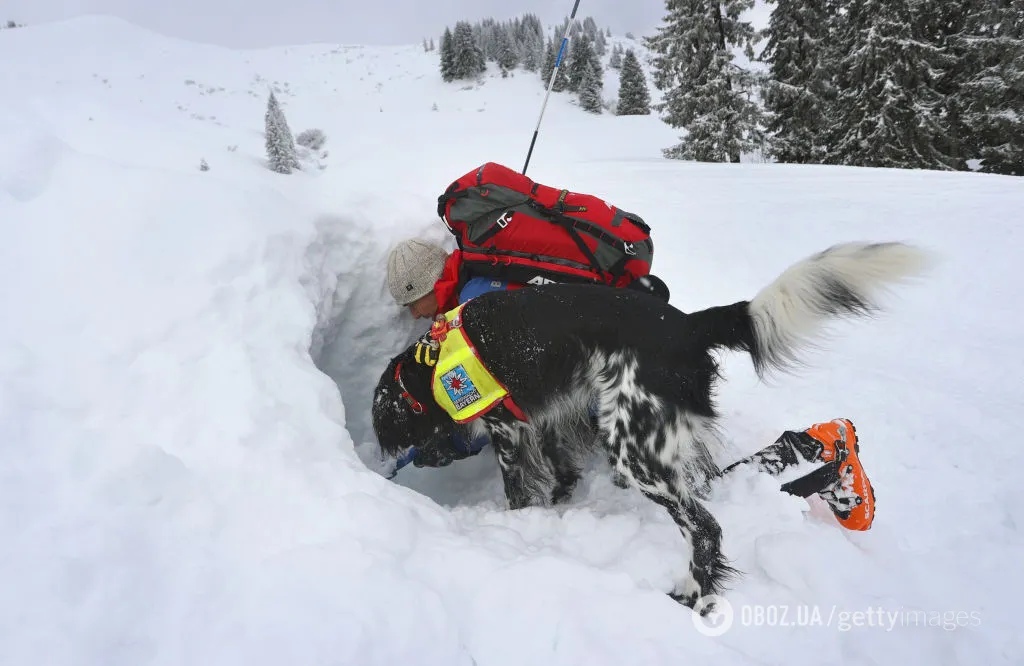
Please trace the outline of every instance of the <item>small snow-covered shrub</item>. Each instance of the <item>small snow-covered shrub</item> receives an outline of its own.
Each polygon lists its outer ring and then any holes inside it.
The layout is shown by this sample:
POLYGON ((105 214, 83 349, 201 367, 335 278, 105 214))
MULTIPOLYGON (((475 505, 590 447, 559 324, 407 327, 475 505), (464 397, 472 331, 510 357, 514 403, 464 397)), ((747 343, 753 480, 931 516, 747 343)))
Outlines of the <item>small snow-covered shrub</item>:
POLYGON ((315 151, 320 150, 325 144, 327 140, 326 134, 322 130, 315 128, 302 131, 296 138, 296 141, 299 145, 307 147, 315 151))

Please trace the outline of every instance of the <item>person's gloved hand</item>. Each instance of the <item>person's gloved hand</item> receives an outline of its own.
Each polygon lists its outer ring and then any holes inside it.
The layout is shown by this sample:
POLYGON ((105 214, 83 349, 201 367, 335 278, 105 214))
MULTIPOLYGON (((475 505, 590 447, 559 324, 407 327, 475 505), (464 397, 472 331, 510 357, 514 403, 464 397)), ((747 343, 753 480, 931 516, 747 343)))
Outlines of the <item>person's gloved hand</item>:
POLYGON ((480 448, 466 448, 456 445, 453 440, 442 445, 418 448, 412 464, 417 467, 444 467, 455 461, 460 460, 476 455, 480 452, 480 448))
POLYGON ((429 467, 443 467, 448 465, 456 460, 458 452, 446 447, 431 447, 427 448, 418 448, 416 455, 413 459, 413 465, 418 468, 429 467))

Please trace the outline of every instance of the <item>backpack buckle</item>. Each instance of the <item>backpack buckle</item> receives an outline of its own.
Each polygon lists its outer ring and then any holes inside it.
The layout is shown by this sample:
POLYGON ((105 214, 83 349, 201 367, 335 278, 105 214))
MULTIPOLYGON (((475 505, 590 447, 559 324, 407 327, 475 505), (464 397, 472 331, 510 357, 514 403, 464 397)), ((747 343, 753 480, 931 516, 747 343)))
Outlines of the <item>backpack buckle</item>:
POLYGON ((514 213, 510 210, 506 210, 497 220, 496 223, 501 229, 505 229, 511 221, 514 213))

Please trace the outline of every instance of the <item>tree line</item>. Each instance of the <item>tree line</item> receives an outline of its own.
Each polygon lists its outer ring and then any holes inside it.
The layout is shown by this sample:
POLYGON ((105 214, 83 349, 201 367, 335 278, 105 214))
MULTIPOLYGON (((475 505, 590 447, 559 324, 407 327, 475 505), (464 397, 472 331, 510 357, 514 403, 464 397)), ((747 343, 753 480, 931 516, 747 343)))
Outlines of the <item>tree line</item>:
POLYGON ((775 0, 767 29, 759 33, 741 15, 753 6, 753 0, 666 0, 667 14, 660 29, 645 41, 654 54, 654 83, 666 94, 656 109, 667 124, 686 130, 679 144, 663 151, 670 158, 738 162, 741 154, 761 149, 778 162, 953 170, 973 168, 990 173, 1024 175, 1024 0, 775 0), (739 50, 753 60, 753 46, 764 40, 766 45, 757 59, 768 67, 763 75, 737 63, 732 51, 739 50))
MULTIPOLYGON (((501 22, 489 18, 474 24, 459 20, 453 28, 446 27, 440 41, 439 63, 442 80, 449 82, 464 79, 474 79, 485 71, 488 62, 494 62, 504 77, 518 67, 537 74, 543 86, 547 86, 551 79, 568 25, 568 18, 547 33, 537 15, 527 13, 521 17, 501 22)), ((592 113, 601 113, 605 107, 603 95, 605 73, 601 58, 608 52, 608 39, 611 35, 610 29, 601 30, 591 16, 575 23, 569 32, 570 42, 552 85, 553 92, 568 91, 576 95, 581 108, 592 113)), ((620 115, 650 114, 650 96, 646 80, 636 54, 617 46, 611 53, 610 66, 620 69, 620 96, 614 111, 620 115)), ((431 51, 433 40, 424 40, 424 50, 431 51)))

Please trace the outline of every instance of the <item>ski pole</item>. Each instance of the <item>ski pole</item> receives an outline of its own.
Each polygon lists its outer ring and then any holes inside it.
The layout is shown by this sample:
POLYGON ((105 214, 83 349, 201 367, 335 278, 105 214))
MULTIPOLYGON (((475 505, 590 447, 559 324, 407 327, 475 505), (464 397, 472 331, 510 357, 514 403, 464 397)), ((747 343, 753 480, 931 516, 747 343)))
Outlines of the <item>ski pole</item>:
POLYGON ((551 75, 538 120, 532 138, 522 173, 525 176, 538 135, 539 130, 553 85, 563 59, 569 34, 575 22, 580 0, 575 0, 573 8, 561 44, 554 68, 551 75))

